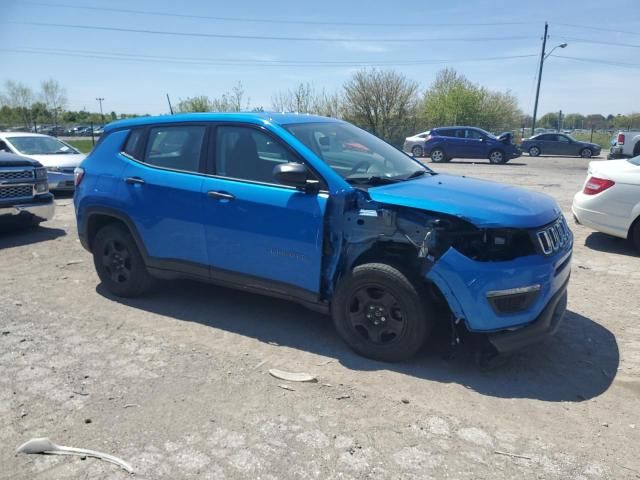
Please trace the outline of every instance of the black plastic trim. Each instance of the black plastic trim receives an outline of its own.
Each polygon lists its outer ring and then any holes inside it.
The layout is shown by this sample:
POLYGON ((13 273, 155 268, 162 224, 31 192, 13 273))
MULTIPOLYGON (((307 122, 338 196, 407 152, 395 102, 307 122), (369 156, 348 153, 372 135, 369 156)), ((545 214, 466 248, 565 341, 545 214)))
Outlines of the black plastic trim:
POLYGON ((567 280, 551 299, 545 308, 537 318, 531 323, 523 327, 516 330, 503 331, 487 335, 489 342, 501 353, 508 353, 519 350, 531 344, 539 343, 556 332, 563 317, 566 311, 567 303, 567 287, 569 279, 567 280))

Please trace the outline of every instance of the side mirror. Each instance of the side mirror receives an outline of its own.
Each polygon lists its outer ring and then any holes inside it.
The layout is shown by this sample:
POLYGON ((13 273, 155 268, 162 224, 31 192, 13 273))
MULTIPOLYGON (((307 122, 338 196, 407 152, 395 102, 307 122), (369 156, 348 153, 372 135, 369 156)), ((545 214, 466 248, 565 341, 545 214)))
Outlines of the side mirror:
POLYGON ((282 163, 275 166, 273 170, 273 177, 283 184, 294 187, 301 190, 307 191, 312 190, 315 185, 317 190, 318 182, 314 180, 309 180, 309 172, 306 166, 299 163, 292 162, 288 163, 282 163))

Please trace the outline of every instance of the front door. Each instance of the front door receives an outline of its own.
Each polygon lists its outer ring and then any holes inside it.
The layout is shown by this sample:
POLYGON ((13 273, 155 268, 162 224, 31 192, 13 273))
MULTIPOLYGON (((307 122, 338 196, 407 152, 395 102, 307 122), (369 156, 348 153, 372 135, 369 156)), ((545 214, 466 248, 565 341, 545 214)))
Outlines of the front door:
POLYGON ((207 255, 204 232, 201 218, 203 177, 200 173, 202 152, 206 129, 204 125, 170 125, 149 128, 146 145, 129 145, 144 141, 143 129, 132 132, 122 155, 129 158, 123 174, 124 192, 121 199, 142 240, 152 265, 158 267, 183 269, 185 263, 203 266, 200 273, 207 275, 207 255))
POLYGON ((269 288, 286 293, 291 287, 314 295, 320 290, 324 216, 328 197, 327 193, 306 193, 278 183, 273 174, 273 169, 278 163, 302 161, 276 137, 260 127, 247 125, 217 125, 212 134, 211 165, 214 175, 204 179, 202 190, 206 199, 203 214, 212 277, 232 278, 238 274, 244 275, 243 284, 269 288))

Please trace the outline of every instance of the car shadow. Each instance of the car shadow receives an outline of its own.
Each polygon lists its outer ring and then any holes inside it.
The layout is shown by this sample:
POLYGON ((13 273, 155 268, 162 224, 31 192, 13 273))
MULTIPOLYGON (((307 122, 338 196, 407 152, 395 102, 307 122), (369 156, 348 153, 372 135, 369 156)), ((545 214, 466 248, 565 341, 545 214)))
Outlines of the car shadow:
POLYGON ((593 250, 602 252, 613 253, 622 255, 635 256, 639 255, 638 251, 633 248, 628 240, 612 236, 599 232, 593 232, 587 236, 585 240, 585 246, 593 250))
POLYGON ((66 235, 66 230, 41 226, 27 228, 13 225, 4 225, 0 227, 0 250, 7 248, 19 247, 55 239, 60 237, 66 235))
MULTIPOLYGON (((501 167, 506 166, 527 166, 527 163, 515 162, 509 162, 501 164, 493 164, 483 159, 470 159, 468 160, 462 159, 458 160, 452 160, 445 163, 452 164, 471 164, 476 165, 497 166, 501 167)), ((439 165, 438 163, 433 165, 439 165)))
POLYGON ((491 369, 484 368, 473 362, 474 350, 473 345, 462 345, 453 350, 449 347, 451 337, 449 328, 439 328, 416 357, 409 362, 390 364, 371 360, 355 354, 339 338, 329 317, 309 310, 291 302, 216 286, 187 281, 162 282, 154 291, 144 298, 128 299, 114 297, 100 284, 95 290, 102 296, 137 309, 203 325, 257 339, 262 342, 286 346, 334 358, 347 368, 358 371, 389 370, 421 379, 445 383, 457 383, 484 395, 505 398, 529 398, 552 402, 579 402, 598 396, 607 390, 616 375, 619 362, 619 352, 615 336, 601 325, 575 312, 568 312, 558 332, 541 347, 531 349, 503 359, 504 363, 491 369))

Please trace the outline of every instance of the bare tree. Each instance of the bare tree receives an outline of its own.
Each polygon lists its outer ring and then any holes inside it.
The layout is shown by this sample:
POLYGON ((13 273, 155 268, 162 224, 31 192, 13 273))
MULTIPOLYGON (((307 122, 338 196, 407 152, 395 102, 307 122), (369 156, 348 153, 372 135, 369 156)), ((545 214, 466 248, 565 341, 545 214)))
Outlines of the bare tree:
POLYGON ((351 79, 344 85, 345 99, 345 117, 351 121, 369 130, 373 133, 393 143, 400 141, 400 135, 415 122, 418 99, 418 84, 403 75, 392 70, 368 70, 364 69, 355 73, 351 79))
POLYGON ((57 126, 58 116, 62 114, 67 104, 67 94, 65 89, 61 87, 57 80, 50 79, 41 83, 41 95, 42 101, 51 115, 55 126, 57 126))
POLYGON ((21 83, 10 80, 5 81, 5 89, 1 99, 3 104, 4 104, 19 111, 26 128, 29 128, 32 124, 32 113, 31 109, 34 102, 34 96, 32 90, 27 86, 21 83))
POLYGON ((325 90, 317 91, 313 85, 309 83, 301 83, 293 89, 278 92, 272 96, 272 107, 278 111, 286 111, 302 113, 309 113, 327 116, 340 117, 342 100, 339 93, 327 94, 325 90))

